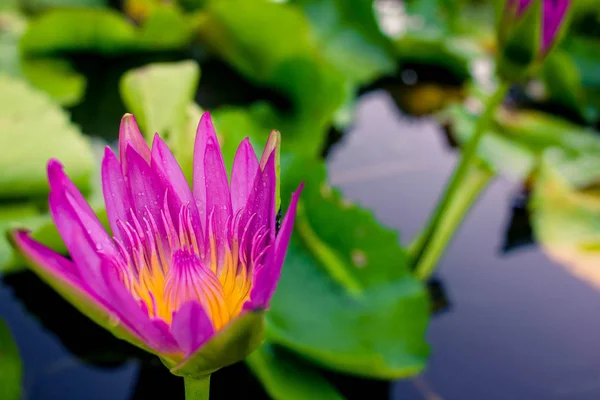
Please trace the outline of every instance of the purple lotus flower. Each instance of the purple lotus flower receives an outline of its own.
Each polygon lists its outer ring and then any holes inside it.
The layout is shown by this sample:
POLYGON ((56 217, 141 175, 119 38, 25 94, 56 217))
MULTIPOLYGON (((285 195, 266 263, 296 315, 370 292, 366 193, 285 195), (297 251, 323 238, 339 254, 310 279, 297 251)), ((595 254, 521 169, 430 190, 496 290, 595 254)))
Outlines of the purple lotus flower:
POLYGON ((102 184, 108 220, 113 236, 109 235, 82 195, 64 172, 59 161, 51 160, 48 165, 50 212, 72 259, 65 258, 32 239, 26 231, 15 231, 12 237, 13 242, 30 263, 35 272, 80 310, 119 337, 158 355, 174 373, 182 375, 204 375, 242 358, 259 345, 263 337, 263 312, 268 306, 276 287, 292 231, 300 188, 293 194, 289 209, 277 234, 276 226, 279 149, 280 137, 278 132, 272 132, 260 162, 247 138, 241 143, 236 153, 229 184, 220 148, 209 113, 205 113, 199 123, 194 149, 193 190, 188 184, 180 167, 164 141, 156 134, 150 150, 143 138, 132 115, 125 115, 121 123, 119 143, 120 161, 107 146, 102 164, 102 184))
MULTIPOLYGON (((571 0, 542 0, 541 37, 540 51, 543 55, 548 51, 554 42, 555 38, 571 4, 571 0)), ((517 20, 522 17, 535 0, 507 0, 507 6, 506 11, 514 16, 517 20)))

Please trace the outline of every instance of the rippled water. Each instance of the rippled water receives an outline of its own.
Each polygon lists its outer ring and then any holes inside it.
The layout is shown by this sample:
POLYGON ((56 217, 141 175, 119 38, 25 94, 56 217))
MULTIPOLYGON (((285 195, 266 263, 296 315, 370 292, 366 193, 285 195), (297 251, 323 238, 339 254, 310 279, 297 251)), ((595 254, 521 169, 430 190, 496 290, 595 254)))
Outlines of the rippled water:
MULTIPOLYGON (((433 351, 427 370, 420 378, 387 385, 383 383, 342 381, 342 390, 351 398, 366 398, 347 388, 366 387, 372 391, 369 398, 413 399, 480 400, 588 400, 600 398, 600 293, 570 275, 560 266, 548 260, 536 245, 532 245, 502 252, 519 184, 499 178, 490 185, 461 228, 443 260, 437 277, 448 303, 447 308, 433 316, 428 336, 433 351)), ((51 399, 75 400, 175 398, 183 394, 181 380, 170 376, 157 360, 146 357, 139 361, 139 352, 113 338, 74 311, 29 273, 8 277, 0 285, 0 317, 8 323, 16 338, 25 364, 24 399, 33 400, 51 399), (90 362, 84 362, 71 353, 82 355, 90 362), (29 310, 43 317, 41 321, 29 310)), ((438 124, 432 119, 413 119, 402 115, 386 92, 376 91, 363 95, 359 103, 355 122, 344 138, 331 149, 328 160, 331 183, 342 189, 348 198, 374 211, 379 220, 401 232, 405 244, 414 236, 432 208, 456 159, 456 153, 449 148, 438 124)), ((243 363, 214 374, 213 398, 255 399, 266 396, 243 363)))

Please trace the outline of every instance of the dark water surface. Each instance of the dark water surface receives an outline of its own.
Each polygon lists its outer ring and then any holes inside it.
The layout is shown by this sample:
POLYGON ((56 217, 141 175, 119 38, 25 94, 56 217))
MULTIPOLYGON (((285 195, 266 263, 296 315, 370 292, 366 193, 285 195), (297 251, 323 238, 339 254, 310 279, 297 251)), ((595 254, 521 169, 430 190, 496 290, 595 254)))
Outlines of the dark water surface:
MULTIPOLYGON (((490 185, 466 220, 442 261, 438 273, 450 305, 448 310, 433 317, 428 336, 433 351, 424 376, 412 382, 400 382, 394 385, 391 398, 400 399, 571 400, 600 400, 600 293, 547 258, 536 245, 528 246, 506 253, 502 251, 515 197, 519 192, 517 183, 498 178, 490 185)), ((414 121, 399 114, 389 97, 381 93, 372 93, 363 97, 354 128, 343 144, 333 151, 330 158, 331 181, 340 185, 346 195, 363 206, 372 209, 381 221, 402 232, 403 241, 408 243, 425 221, 455 161, 456 154, 449 150, 436 122, 414 121)))
MULTIPOLYGON (((420 378, 391 384, 389 391, 384 383, 362 382, 355 385, 378 389, 370 396, 348 396, 356 398, 475 400, 600 400, 600 293, 552 262, 534 244, 503 253, 505 238, 513 212, 512 205, 519 192, 517 183, 498 178, 486 191, 461 228, 441 264, 438 276, 449 306, 432 318, 428 336, 433 351, 427 370, 420 378)), ((7 321, 17 341, 25 364, 23 400, 61 399, 66 400, 175 399, 183 396, 181 380, 173 377, 154 359, 145 356, 107 334, 79 315, 28 272, 8 277, 0 285, 0 318, 7 321)), ((383 90, 365 94, 359 103, 355 124, 329 154, 330 182, 344 191, 348 198, 374 211, 380 221, 402 232, 403 242, 408 243, 426 219, 456 160, 456 154, 449 148, 438 124, 432 119, 412 119, 399 113, 390 97, 383 90)), ((243 363, 213 374, 213 398, 255 399, 266 396, 243 363)))

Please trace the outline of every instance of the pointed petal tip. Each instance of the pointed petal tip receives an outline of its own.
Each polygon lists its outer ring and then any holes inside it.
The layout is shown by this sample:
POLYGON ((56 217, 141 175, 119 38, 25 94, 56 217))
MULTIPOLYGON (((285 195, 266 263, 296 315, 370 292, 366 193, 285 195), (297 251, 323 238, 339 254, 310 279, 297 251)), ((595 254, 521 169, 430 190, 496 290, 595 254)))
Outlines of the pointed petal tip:
POLYGON ((49 160, 47 164, 47 168, 48 174, 49 174, 58 170, 62 170, 64 168, 61 162, 58 160, 54 158, 53 158, 49 160))
POLYGON ((24 240, 28 239, 30 237, 31 231, 25 228, 17 228, 12 230, 8 230, 6 233, 6 237, 13 247, 22 248, 21 243, 22 244, 24 240))
POLYGON ((109 145, 105 146, 104 151, 102 162, 104 164, 106 161, 107 157, 116 157, 116 156, 113 150, 109 145))
POLYGON ((137 121, 134 115, 130 113, 125 113, 122 118, 121 120, 120 127, 120 133, 121 133, 126 129, 134 129, 138 131, 139 132, 137 121))
POLYGON ((209 111, 205 111, 202 115, 200 119, 198 129, 202 128, 206 129, 207 128, 212 129, 214 130, 212 117, 209 111))
POLYGON ((199 122, 197 129, 197 134, 203 136, 205 141, 209 137, 215 136, 216 138, 216 133, 214 127, 213 121, 211 115, 209 111, 205 111, 202 115, 199 122))
POLYGON ((150 162, 150 150, 139 128, 136 120, 133 114, 125 114, 121 121, 119 132, 119 150, 121 158, 121 163, 125 163, 126 153, 125 155, 127 147, 132 147, 148 162, 150 162))
POLYGON ((48 183, 51 190, 57 190, 65 185, 65 180, 69 180, 64 171, 64 167, 62 163, 55 159, 49 159, 47 166, 47 171, 48 183))
POLYGON ((276 141, 279 142, 281 141, 281 134, 279 130, 273 129, 270 134, 269 136, 269 140, 271 140, 271 139, 276 141))
POLYGON ((281 144, 281 136, 280 132, 276 130, 272 130, 270 134, 262 154, 260 162, 260 167, 263 171, 271 155, 274 154, 276 158, 275 164, 279 165, 279 156, 281 144))

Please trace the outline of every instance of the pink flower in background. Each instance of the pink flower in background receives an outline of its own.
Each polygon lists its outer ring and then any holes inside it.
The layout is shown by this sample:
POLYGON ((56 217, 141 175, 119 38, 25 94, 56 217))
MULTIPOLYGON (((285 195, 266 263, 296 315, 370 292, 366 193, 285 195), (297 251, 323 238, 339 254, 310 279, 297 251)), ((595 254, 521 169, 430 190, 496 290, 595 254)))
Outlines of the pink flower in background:
POLYGON ((501 10, 497 33, 498 48, 497 57, 497 73, 504 81, 513 82, 526 79, 538 70, 549 54, 559 41, 567 27, 567 16, 573 0, 508 0, 499 3, 501 10))
MULTIPOLYGON (((540 51, 543 55, 550 49, 566 16, 568 10, 571 4, 572 0, 541 0, 541 36, 540 51)), ((511 20, 518 20, 536 0, 507 0, 506 7, 506 12, 512 15, 511 20)))
POLYGON ((229 183, 217 137, 209 114, 205 112, 199 124, 194 149, 193 189, 189 186, 180 167, 164 141, 156 134, 151 149, 145 142, 132 115, 125 115, 122 120, 119 141, 120 161, 108 147, 102 163, 102 184, 108 221, 113 237, 109 235, 82 195, 64 172, 59 161, 51 160, 48 165, 50 211, 71 258, 65 258, 32 239, 26 231, 15 231, 12 238, 15 245, 29 261, 34 271, 85 314, 120 337, 160 356, 171 369, 189 372, 188 360, 196 358, 196 371, 209 372, 243 358, 262 341, 262 313, 268 306, 276 287, 292 231, 300 188, 294 194, 278 234, 276 230, 279 132, 272 132, 260 162, 247 138, 240 145, 236 154, 229 183), (214 351, 217 347, 226 351, 227 341, 238 340, 231 354, 222 357, 214 351), (207 343, 213 343, 210 354, 197 357, 207 343), (257 323, 239 322, 251 320, 252 315, 258 315, 257 323))

